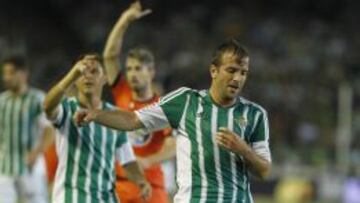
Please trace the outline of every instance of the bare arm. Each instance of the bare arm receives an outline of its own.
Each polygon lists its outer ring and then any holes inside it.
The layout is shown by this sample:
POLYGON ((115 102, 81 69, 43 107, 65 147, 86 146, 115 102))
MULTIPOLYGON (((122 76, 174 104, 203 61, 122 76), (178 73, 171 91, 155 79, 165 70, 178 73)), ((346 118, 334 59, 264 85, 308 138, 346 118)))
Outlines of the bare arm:
POLYGON ((152 165, 159 164, 165 161, 170 160, 174 158, 176 154, 176 142, 175 138, 171 137, 167 137, 164 144, 161 149, 161 150, 154 154, 145 158, 141 158, 139 157, 138 159, 143 168, 148 168, 152 166, 152 165))
POLYGON ((150 10, 146 10, 142 11, 141 4, 137 1, 130 6, 121 16, 113 28, 106 42, 105 48, 103 54, 104 63, 107 75, 108 84, 113 85, 120 71, 120 67, 119 58, 123 40, 125 32, 132 21, 140 18, 150 13, 150 10))
POLYGON ((53 141, 54 139, 54 134, 55 132, 52 126, 46 126, 44 129, 39 142, 34 148, 32 151, 30 151, 27 157, 27 163, 30 167, 34 164, 37 159, 37 157, 47 149, 53 141))
POLYGON ((142 198, 147 199, 150 197, 151 193, 151 187, 150 185, 145 178, 143 170, 142 170, 137 161, 133 161, 123 166, 124 169, 127 177, 129 180, 135 183, 140 187, 141 191, 142 198))
POLYGON ((130 131, 145 127, 144 126, 138 117, 135 112, 119 109, 115 109, 117 110, 110 110, 106 111, 100 110, 90 110, 80 111, 76 112, 75 117, 75 122, 79 125, 93 121, 105 126, 111 128, 123 131, 130 131))
MULTIPOLYGON (((50 120, 54 120, 57 116, 59 111, 58 107, 65 93, 70 86, 78 79, 81 74, 81 70, 77 68, 73 68, 62 80, 53 87, 51 89, 48 93, 45 98, 44 105, 44 109, 47 116, 50 120)), ((76 63, 75 67, 80 65, 80 63, 76 63)))
POLYGON ((259 179, 264 180, 270 175, 271 169, 271 162, 260 156, 243 140, 237 135, 233 132, 225 128, 220 128, 219 132, 217 134, 216 139, 218 144, 228 150, 242 157, 247 165, 248 166, 249 166, 252 171, 259 179))

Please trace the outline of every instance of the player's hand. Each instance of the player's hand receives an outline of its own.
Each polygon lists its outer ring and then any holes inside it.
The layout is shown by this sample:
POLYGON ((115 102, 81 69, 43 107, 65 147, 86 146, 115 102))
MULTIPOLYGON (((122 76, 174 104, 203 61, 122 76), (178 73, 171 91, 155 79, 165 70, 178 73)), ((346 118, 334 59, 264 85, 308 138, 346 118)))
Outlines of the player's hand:
POLYGON ((92 110, 78 110, 74 115, 73 119, 76 125, 79 126, 83 126, 91 122, 95 119, 97 115, 96 111, 92 110))
POLYGON ((127 20, 132 21, 139 19, 151 13, 152 11, 153 10, 149 9, 142 10, 142 7, 140 1, 135 1, 135 2, 131 4, 129 8, 121 15, 127 19, 127 20))
POLYGON ((79 75, 85 75, 85 74, 90 72, 94 70, 92 69, 96 69, 96 61, 94 57, 96 57, 93 55, 86 55, 84 58, 76 62, 72 69, 79 75))
POLYGON ((152 194, 152 188, 150 184, 146 181, 143 181, 145 182, 139 184, 140 190, 141 198, 146 201, 150 199, 152 194))
POLYGON ((140 166, 144 169, 148 169, 149 168, 153 165, 151 161, 150 160, 150 159, 145 158, 137 157, 138 162, 140 166))
POLYGON ((222 126, 216 134, 216 140, 219 145, 224 148, 234 153, 239 154, 239 153, 242 154, 244 150, 248 149, 248 147, 247 143, 236 134, 228 129, 223 127, 222 126))
POLYGON ((26 162, 27 166, 31 169, 34 165, 35 164, 40 153, 36 150, 33 150, 29 152, 28 153, 26 157, 26 162))

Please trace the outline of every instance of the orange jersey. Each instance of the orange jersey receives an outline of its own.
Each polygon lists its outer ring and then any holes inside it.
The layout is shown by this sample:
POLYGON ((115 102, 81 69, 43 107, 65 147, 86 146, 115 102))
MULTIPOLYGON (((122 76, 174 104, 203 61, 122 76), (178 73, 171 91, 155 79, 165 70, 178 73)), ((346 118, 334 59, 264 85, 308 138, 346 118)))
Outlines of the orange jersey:
MULTIPOLYGON (((137 156, 142 157, 146 157, 153 154, 158 152, 162 147, 167 136, 170 134, 171 130, 170 129, 167 129, 136 138, 130 137, 129 138, 133 146, 134 152, 137 156)), ((114 99, 115 104, 120 108, 125 109, 132 111, 136 110, 153 103, 159 100, 158 96, 153 97, 152 99, 146 102, 140 102, 134 101, 132 97, 131 90, 125 79, 122 76, 117 83, 112 89, 112 92, 114 99)), ((160 164, 157 164, 148 169, 145 170, 145 175, 147 179, 153 188, 160 188, 165 190, 164 180, 164 176, 160 164)), ((116 164, 116 169, 117 175, 120 180, 117 184, 117 191, 119 191, 120 195, 120 199, 124 199, 121 196, 126 194, 137 193, 129 187, 130 182, 126 181, 126 177, 123 169, 120 164, 116 164), (133 192, 126 192, 127 189, 133 192)))
POLYGON ((53 182, 55 177, 56 171, 57 166, 58 162, 55 143, 54 141, 44 153, 45 160, 47 172, 47 178, 49 183, 53 182))

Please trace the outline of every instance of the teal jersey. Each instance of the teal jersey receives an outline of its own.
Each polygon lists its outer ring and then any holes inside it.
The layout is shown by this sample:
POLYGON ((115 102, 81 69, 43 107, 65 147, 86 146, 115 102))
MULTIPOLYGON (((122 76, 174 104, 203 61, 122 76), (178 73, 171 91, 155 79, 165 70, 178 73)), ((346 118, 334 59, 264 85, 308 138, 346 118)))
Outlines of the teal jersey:
POLYGON ((4 175, 13 176, 18 176, 23 174, 27 169, 25 162, 27 152, 32 149, 41 133, 41 129, 45 124, 46 120, 42 110, 42 104, 44 97, 44 93, 38 90, 30 88, 25 94, 17 95, 9 91, 3 92, 0 96, 0 173, 4 175))
POLYGON ((241 97, 237 98, 236 103, 229 107, 225 108, 217 105, 212 99, 207 90, 199 91, 186 88, 181 88, 161 98, 160 102, 152 106, 139 110, 136 113, 146 128, 150 131, 156 130, 170 125, 170 126, 178 131, 177 142, 177 183, 179 188, 173 201, 180 203, 185 203, 189 202, 194 203, 232 203, 236 202, 243 203, 249 203, 253 202, 250 190, 249 169, 245 164, 241 156, 233 153, 223 148, 219 147, 215 140, 215 135, 220 127, 225 127, 234 132, 251 146, 257 154, 270 161, 269 138, 269 132, 267 114, 265 110, 260 106, 241 97))
MULTIPOLYGON (((57 118, 53 123, 59 130, 59 135, 56 139, 56 148, 59 161, 54 184, 53 199, 53 203, 75 203, 79 202, 84 203, 100 202, 113 203, 118 202, 115 192, 115 182, 116 178, 115 171, 115 159, 119 160, 122 165, 132 161, 136 161, 130 144, 125 133, 114 130, 93 122, 83 127, 78 127, 73 120, 74 113, 81 108, 77 99, 74 97, 64 99, 59 109, 59 113, 57 118)), ((109 110, 114 107, 107 103, 103 103, 102 110, 109 110)))

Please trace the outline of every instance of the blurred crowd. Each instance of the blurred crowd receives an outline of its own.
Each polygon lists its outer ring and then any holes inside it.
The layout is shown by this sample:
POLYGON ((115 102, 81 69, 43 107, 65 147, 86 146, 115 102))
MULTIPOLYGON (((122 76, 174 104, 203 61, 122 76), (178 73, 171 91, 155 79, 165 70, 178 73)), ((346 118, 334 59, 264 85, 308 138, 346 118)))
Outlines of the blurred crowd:
MULTIPOLYGON (((345 177, 360 176, 360 48, 359 27, 357 23, 359 3, 352 1, 294 1, 278 1, 280 5, 256 1, 249 3, 234 2, 222 5, 211 3, 190 3, 186 1, 174 1, 172 6, 163 6, 159 0, 148 4, 153 7, 153 14, 132 26, 125 37, 123 52, 134 46, 146 46, 155 52, 156 60, 157 82, 162 85, 165 93, 183 85, 199 89, 207 87, 210 80, 208 70, 212 52, 217 44, 230 37, 235 37, 247 46, 250 52, 251 62, 249 79, 244 91, 244 96, 259 103, 268 109, 271 127, 271 146, 275 165, 274 178, 293 174, 305 176, 313 183, 321 182, 332 183, 345 177), (339 175, 336 165, 336 149, 339 124, 339 89, 342 85, 352 90, 352 106, 351 141, 349 147, 349 169, 339 175)), ((85 52, 93 51, 102 52, 107 34, 128 3, 120 1, 89 1, 51 0, 33 5, 10 3, 0 7, 0 57, 12 53, 26 53, 31 65, 31 83, 40 88, 46 90, 68 70, 78 55, 85 52)), ((320 188, 318 192, 331 196, 333 189, 320 188)))

